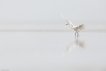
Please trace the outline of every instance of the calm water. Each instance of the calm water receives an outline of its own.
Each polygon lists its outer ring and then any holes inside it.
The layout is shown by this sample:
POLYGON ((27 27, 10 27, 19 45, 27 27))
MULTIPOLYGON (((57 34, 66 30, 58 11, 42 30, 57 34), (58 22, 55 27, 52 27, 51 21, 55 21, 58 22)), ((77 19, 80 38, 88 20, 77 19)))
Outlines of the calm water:
POLYGON ((101 33, 97 32, 98 33, 92 32, 81 32, 78 38, 76 39, 74 35, 74 32, 0 32, 0 67, 1 71, 106 71, 106 33, 102 32, 101 33))

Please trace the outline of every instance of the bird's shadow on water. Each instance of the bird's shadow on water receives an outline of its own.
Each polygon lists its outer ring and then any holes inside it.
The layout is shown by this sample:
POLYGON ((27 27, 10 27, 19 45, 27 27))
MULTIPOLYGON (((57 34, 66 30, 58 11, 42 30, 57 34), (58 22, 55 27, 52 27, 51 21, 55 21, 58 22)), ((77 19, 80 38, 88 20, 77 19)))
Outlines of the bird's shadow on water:
POLYGON ((75 40, 72 42, 70 44, 66 49, 62 56, 63 58, 68 52, 73 51, 71 50, 75 47, 85 48, 85 44, 84 40, 81 40, 79 39, 80 35, 79 34, 75 34, 75 40))

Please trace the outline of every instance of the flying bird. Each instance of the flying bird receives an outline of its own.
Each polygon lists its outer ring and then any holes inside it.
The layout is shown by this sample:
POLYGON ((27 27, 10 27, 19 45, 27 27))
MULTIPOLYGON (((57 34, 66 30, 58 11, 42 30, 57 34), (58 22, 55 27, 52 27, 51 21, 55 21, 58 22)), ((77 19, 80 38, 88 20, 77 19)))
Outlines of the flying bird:
POLYGON ((63 19, 65 19, 67 23, 66 25, 70 25, 68 26, 75 31, 75 36, 77 34, 78 35, 80 33, 77 33, 84 29, 84 24, 81 24, 77 26, 74 25, 68 20, 61 15, 63 19))

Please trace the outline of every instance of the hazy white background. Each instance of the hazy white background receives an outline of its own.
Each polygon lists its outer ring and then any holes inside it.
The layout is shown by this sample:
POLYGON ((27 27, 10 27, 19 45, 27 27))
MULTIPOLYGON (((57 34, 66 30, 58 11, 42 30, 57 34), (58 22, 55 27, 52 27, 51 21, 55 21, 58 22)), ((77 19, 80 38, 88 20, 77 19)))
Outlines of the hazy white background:
POLYGON ((66 22, 64 20, 61 16, 61 14, 66 18, 73 22, 75 25, 80 24, 83 22, 86 24, 86 28, 88 29, 94 28, 106 30, 106 0, 0 0, 0 71, 51 71, 106 71, 106 43, 105 45, 106 39, 106 33, 102 32, 103 33, 97 32, 80 32, 80 35, 78 39, 79 41, 83 41, 85 44, 85 48, 83 49, 77 46, 71 51, 66 53, 62 59, 62 54, 66 51, 68 46, 72 44, 76 45, 75 44, 75 39, 74 32, 39 32, 33 31, 35 32, 30 32, 29 30, 57 30, 70 30, 69 26, 65 26, 66 22), (18 32, 3 32, 6 31, 10 31, 19 30, 21 31, 18 32), (27 32, 19 32, 26 29, 27 32))
POLYGON ((62 23, 63 21, 63 20, 60 15, 63 14, 65 17, 74 22, 90 22, 88 21, 93 22, 91 21, 96 22, 105 22, 106 20, 106 0, 0 0, 0 23, 7 22, 5 23, 12 22, 10 23, 14 22, 14 24, 18 22, 21 23, 33 23, 37 24, 38 23, 43 24, 50 23, 48 24, 62 23))

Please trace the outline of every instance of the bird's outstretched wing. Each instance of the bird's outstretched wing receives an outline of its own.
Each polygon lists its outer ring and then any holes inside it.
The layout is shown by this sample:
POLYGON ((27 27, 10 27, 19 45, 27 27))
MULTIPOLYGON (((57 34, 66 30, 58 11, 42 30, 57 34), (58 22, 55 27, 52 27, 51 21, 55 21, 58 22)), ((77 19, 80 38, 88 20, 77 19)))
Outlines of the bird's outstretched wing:
POLYGON ((65 19, 68 24, 69 24, 70 21, 63 17, 63 15, 61 15, 63 19, 65 19))
POLYGON ((85 29, 85 25, 83 24, 81 24, 77 27, 81 30, 85 29))
POLYGON ((73 25, 70 21, 63 17, 63 15, 61 15, 63 19, 65 19, 68 25, 69 23, 72 27, 73 25))

